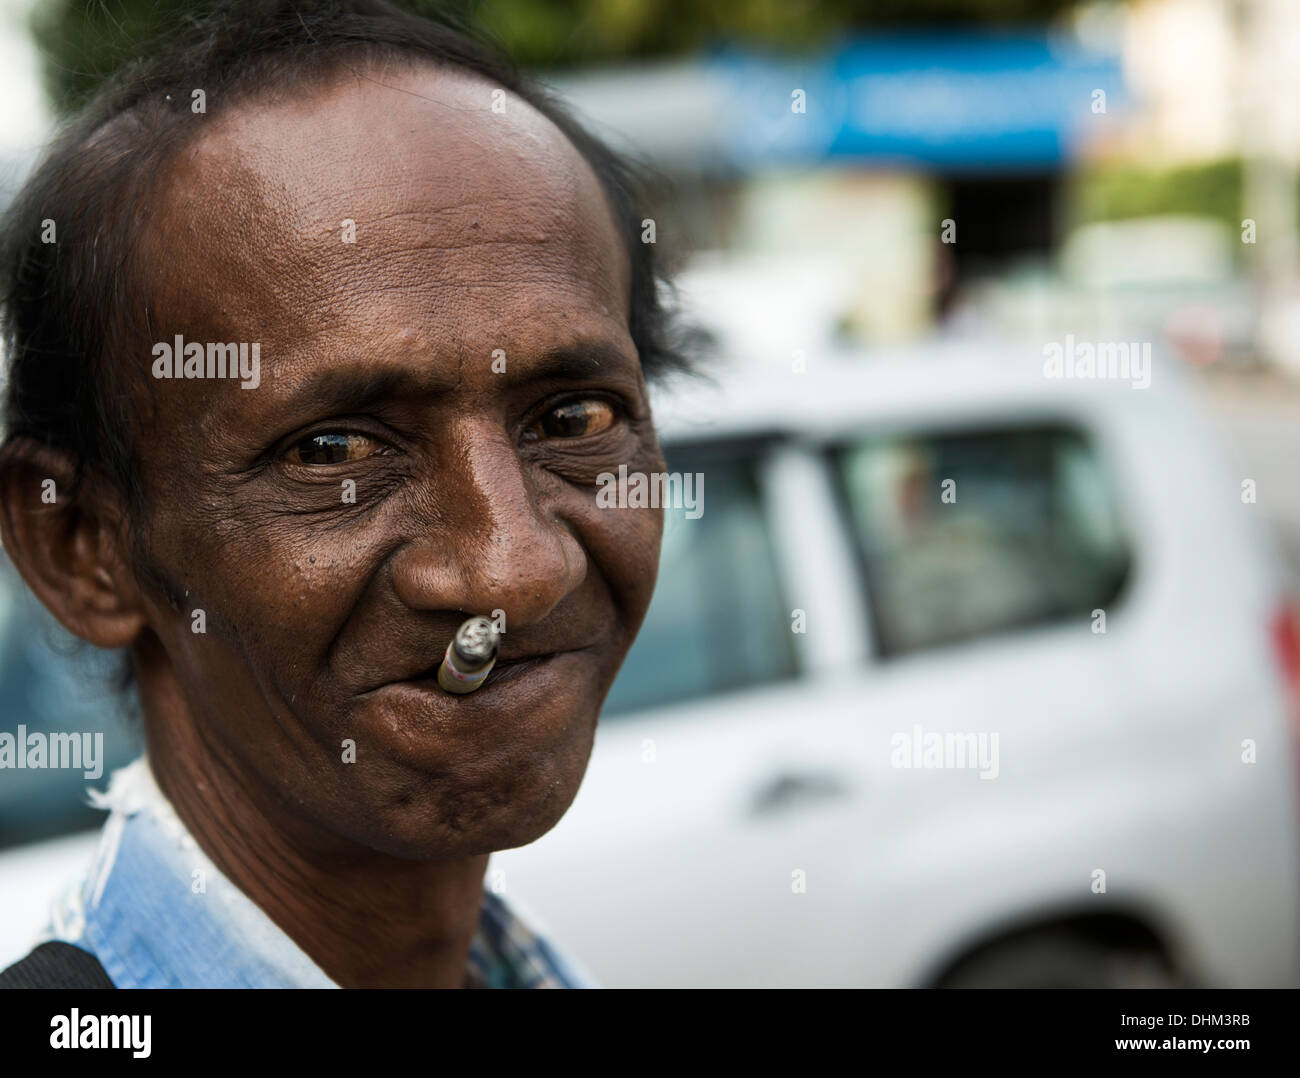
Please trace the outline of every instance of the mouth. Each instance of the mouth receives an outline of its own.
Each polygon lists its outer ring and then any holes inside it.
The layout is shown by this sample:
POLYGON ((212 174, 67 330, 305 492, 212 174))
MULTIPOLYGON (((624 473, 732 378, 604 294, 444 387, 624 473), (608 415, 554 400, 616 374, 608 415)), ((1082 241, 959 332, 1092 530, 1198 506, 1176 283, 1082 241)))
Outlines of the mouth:
POLYGON ((448 693, 439 685, 436 665, 428 668, 412 677, 395 679, 366 692, 363 696, 394 686, 407 686, 432 692, 449 700, 471 700, 491 690, 493 686, 507 683, 526 678, 533 674, 544 671, 559 658, 575 654, 586 649, 577 648, 499 659, 478 690, 463 697, 448 693))
POLYGON ((468 758, 477 761, 471 771, 492 766, 533 768, 550 758, 563 759, 568 752, 587 752, 598 716, 601 681, 600 644, 586 647, 512 656, 499 661, 478 689, 468 694, 450 693, 440 684, 435 667, 388 682, 356 696, 353 720, 380 756, 401 766, 444 779, 468 758))
POLYGON ((541 668, 564 652, 555 651, 531 656, 523 656, 510 659, 499 659, 486 679, 484 687, 521 677, 541 668))

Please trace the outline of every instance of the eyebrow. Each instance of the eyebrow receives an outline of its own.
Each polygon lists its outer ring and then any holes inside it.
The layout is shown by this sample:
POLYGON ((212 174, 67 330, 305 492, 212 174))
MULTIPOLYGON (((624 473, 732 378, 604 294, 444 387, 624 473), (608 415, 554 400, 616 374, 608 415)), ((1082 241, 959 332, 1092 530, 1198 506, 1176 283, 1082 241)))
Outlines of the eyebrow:
MULTIPOLYGON (((447 392, 451 385, 444 380, 404 367, 390 367, 379 370, 348 367, 333 367, 315 372, 292 389, 285 397, 284 405, 291 408, 303 403, 332 411, 344 409, 365 409, 396 398, 435 397, 447 392)), ((581 382, 606 373, 634 373, 637 364, 611 343, 579 341, 545 351, 535 359, 513 369, 525 372, 517 378, 508 378, 512 369, 508 355, 503 384, 515 385, 533 382, 581 382)), ((491 364, 493 356, 489 352, 482 361, 491 364)))

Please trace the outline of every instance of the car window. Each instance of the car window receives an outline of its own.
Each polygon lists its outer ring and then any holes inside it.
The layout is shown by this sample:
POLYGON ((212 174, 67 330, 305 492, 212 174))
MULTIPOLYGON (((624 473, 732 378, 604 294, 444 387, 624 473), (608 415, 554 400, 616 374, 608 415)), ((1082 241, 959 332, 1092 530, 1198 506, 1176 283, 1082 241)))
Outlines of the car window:
POLYGON ((753 456, 667 452, 670 472, 703 475, 701 513, 693 520, 684 508, 667 508, 658 582, 644 625, 610 693, 603 713, 607 716, 791 677, 796 673, 787 603, 780 587, 771 536, 761 506, 753 456))
MULTIPOLYGON (((136 730, 125 723, 112 681, 122 653, 100 651, 70 636, 25 587, 5 557, 0 552, 0 730, 13 738, 14 760, 0 772, 0 848, 51 837, 103 823, 104 814, 86 805, 85 788, 105 789, 110 771, 129 762, 142 748, 136 730), (52 753, 37 757, 25 751, 38 742, 46 746, 58 744, 55 735, 74 736, 91 752, 99 778, 86 777, 88 757, 80 768, 50 766, 52 753), (42 767, 17 766, 20 761, 41 760, 42 767)), ((61 755, 60 762, 71 762, 71 755, 61 755)))
POLYGON ((1128 578, 1133 556, 1117 511, 1117 499, 1092 443, 1080 430, 1062 424, 1008 429, 951 432, 935 431, 865 438, 833 452, 837 475, 863 568, 879 654, 888 657, 1020 628, 1083 617, 1112 604, 1128 578))

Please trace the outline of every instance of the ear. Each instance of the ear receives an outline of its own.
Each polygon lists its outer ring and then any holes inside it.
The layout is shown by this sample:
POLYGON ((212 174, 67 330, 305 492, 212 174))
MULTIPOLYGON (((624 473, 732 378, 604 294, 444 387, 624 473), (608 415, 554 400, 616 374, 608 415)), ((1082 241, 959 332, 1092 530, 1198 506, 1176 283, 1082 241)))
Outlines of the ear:
POLYGON ((144 608, 126 548, 128 532, 118 499, 87 481, 77 499, 72 496, 75 465, 69 454, 26 439, 16 439, 0 451, 0 534, 7 555, 36 596, 71 633, 103 649, 129 646, 146 625, 144 608))

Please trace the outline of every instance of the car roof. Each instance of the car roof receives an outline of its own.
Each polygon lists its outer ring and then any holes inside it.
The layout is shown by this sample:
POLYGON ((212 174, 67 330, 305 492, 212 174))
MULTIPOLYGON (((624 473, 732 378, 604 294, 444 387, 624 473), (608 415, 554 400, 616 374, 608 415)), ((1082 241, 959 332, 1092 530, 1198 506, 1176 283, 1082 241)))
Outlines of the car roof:
POLYGON ((1048 378, 1044 372, 1044 346, 1005 342, 952 340, 905 348, 828 352, 807 356, 803 372, 793 370, 794 360, 785 365, 741 361, 726 357, 701 365, 697 375, 673 376, 652 390, 652 404, 660 438, 671 443, 769 436, 830 438, 855 428, 901 426, 923 420, 965 424, 1056 416, 1076 419, 1136 417, 1185 398, 1185 376, 1178 363, 1152 349, 1150 386, 1137 389, 1131 380, 1048 378))

